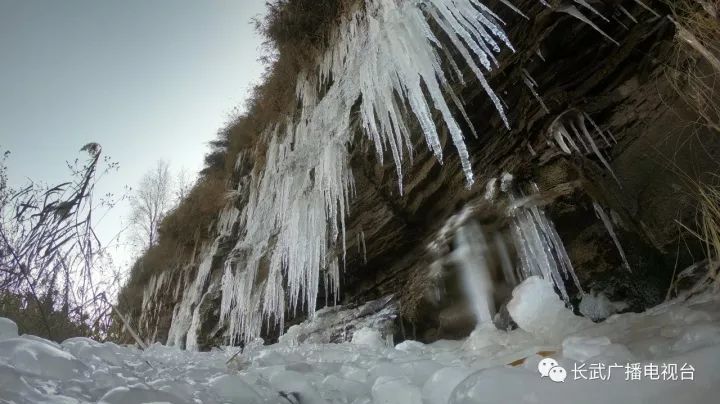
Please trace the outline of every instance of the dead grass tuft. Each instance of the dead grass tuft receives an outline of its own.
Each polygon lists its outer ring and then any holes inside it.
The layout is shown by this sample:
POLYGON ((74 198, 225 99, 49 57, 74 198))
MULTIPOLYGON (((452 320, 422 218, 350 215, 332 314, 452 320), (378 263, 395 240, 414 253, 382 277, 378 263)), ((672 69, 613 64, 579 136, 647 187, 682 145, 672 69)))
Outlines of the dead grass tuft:
POLYGON ((715 284, 720 286, 720 275, 719 271, 720 267, 720 185, 714 185, 700 184, 698 187, 698 195, 700 198, 700 210, 699 227, 702 232, 701 236, 706 248, 706 253, 709 263, 710 275, 714 280, 715 284))
POLYGON ((672 17, 668 17, 676 27, 674 65, 672 69, 667 70, 669 81, 676 91, 691 108, 697 112, 700 118, 698 123, 720 133, 720 63, 720 21, 718 17, 718 3, 707 0, 681 0, 679 1, 667 1, 672 13, 672 17))

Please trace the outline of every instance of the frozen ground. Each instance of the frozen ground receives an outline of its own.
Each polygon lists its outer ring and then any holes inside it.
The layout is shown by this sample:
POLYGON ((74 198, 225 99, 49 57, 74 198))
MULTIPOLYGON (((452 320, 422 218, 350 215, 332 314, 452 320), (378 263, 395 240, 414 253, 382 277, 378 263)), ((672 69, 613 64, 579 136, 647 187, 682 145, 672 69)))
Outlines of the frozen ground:
POLYGON ((370 328, 356 333, 353 342, 338 344, 294 344, 292 340, 270 346, 253 345, 226 364, 238 348, 227 347, 206 353, 182 351, 156 344, 145 351, 76 337, 58 344, 30 336, 18 336, 14 323, 0 317, 0 402, 9 403, 398 403, 702 403, 717 402, 720 382, 720 296, 709 292, 689 299, 670 302, 641 314, 619 314, 598 325, 571 314, 545 282, 535 277, 527 279, 515 292, 509 310, 522 328, 508 333, 482 325, 465 341, 441 341, 427 345, 408 340, 391 348, 370 328), (537 367, 541 360, 548 377, 541 377, 537 367))

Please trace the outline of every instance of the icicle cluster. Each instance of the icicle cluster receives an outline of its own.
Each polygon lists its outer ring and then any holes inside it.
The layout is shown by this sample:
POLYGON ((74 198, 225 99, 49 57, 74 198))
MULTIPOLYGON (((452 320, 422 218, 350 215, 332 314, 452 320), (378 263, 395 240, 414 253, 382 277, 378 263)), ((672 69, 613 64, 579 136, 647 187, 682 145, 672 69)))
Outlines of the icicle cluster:
POLYGON ((545 112, 546 113, 550 112, 546 105, 537 91, 538 83, 534 80, 530 74, 526 69, 522 69, 523 79, 522 77, 524 83, 528 88, 533 96, 538 102, 545 112))
MULTIPOLYGON (((230 203, 220 215, 217 226, 218 236, 211 245, 206 245, 201 248, 203 258, 199 265, 197 274, 193 282, 188 285, 184 285, 184 289, 181 302, 175 307, 170 329, 168 335, 167 345, 184 347, 189 350, 195 350, 197 346, 197 340, 201 317, 201 303, 205 296, 213 292, 216 285, 211 285, 209 289, 204 292, 206 283, 211 272, 214 258, 217 253, 221 240, 229 235, 234 223, 241 212, 230 203)), ((174 292, 177 299, 178 290, 174 292)), ((182 284, 178 282, 178 289, 182 284)))
POLYGON ((449 64, 458 81, 464 81, 458 62, 468 66, 486 92, 507 125, 501 101, 490 88, 484 75, 497 65, 496 55, 504 47, 512 49, 496 15, 477 0, 429 0, 397 2, 393 0, 366 0, 364 5, 341 21, 331 46, 319 60, 317 70, 304 72, 297 82, 297 95, 301 103, 300 119, 279 123, 265 135, 270 139, 264 172, 254 175, 247 191, 251 195, 242 217, 246 227, 224 266, 221 315, 228 321, 230 336, 247 340, 259 334, 264 318, 282 327, 287 297, 290 310, 305 306, 311 317, 316 307, 320 273, 324 271, 327 285, 337 293, 339 278, 338 251, 345 251, 344 223, 353 189, 353 179, 348 163, 348 147, 354 134, 350 111, 359 101, 359 122, 381 161, 385 151, 391 152, 402 193, 402 162, 406 153, 411 156, 410 119, 418 122, 430 150, 442 162, 442 148, 432 111, 437 110, 457 150, 468 184, 473 184, 473 174, 462 131, 451 110, 451 105, 469 121, 459 98, 452 90, 442 65, 449 64), (439 37, 431 30, 429 19, 440 29, 439 37), (454 60, 445 46, 452 46, 459 60, 454 60))
POLYGON ((556 118, 550 126, 549 131, 554 140, 564 153, 571 154, 575 151, 580 154, 594 154, 600 161, 618 183, 620 183, 608 161, 603 154, 600 149, 593 134, 604 143, 607 148, 618 142, 608 130, 609 138, 598 126, 591 118, 588 114, 574 110, 568 110, 556 118), (586 121, 592 125, 592 135, 588 128, 586 121))
POLYGON ((623 266, 630 272, 632 272, 631 268, 628 261, 624 250, 616 233, 612 222, 610 218, 603 209, 601 205, 594 200, 593 206, 597 216, 600 218, 613 241, 623 262, 623 266))
MULTIPOLYGON (((511 208, 509 212, 512 218, 512 227, 513 239, 520 262, 524 278, 535 275, 540 276, 553 283, 560 293, 565 302, 569 303, 569 294, 565 285, 565 279, 571 280, 580 293, 584 293, 563 243, 552 222, 541 208, 532 204, 526 205, 511 203, 511 208)), ((511 202, 517 198, 509 191, 509 197, 511 202)), ((536 187, 533 183, 534 191, 538 192, 536 187)))
POLYGON ((187 290, 183 293, 183 299, 179 305, 175 307, 171 324, 168 336, 167 345, 171 345, 183 347, 191 349, 195 347, 197 327, 191 331, 193 324, 197 325, 199 320, 194 320, 194 317, 199 317, 199 304, 200 300, 203 295, 203 288, 211 269, 212 261, 218 246, 217 240, 208 248, 204 248, 206 252, 202 261, 199 266, 197 277, 187 290))
POLYGON ((168 272, 164 272, 152 275, 143 290, 143 298, 141 308, 140 316, 137 323, 138 330, 145 335, 148 335, 151 340, 155 340, 157 333, 159 318, 162 312, 162 300, 159 296, 169 280, 168 272))

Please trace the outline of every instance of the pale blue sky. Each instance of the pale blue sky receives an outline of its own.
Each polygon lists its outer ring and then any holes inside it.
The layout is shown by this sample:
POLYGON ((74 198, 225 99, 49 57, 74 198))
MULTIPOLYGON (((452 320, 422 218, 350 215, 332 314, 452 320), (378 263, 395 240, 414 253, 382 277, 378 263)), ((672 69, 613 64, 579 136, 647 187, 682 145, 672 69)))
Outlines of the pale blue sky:
MULTIPOLYGON (((10 150, 9 171, 11 182, 17 184, 26 177, 51 182, 66 178, 65 161, 76 158, 79 147, 90 141, 101 143, 105 153, 120 163, 120 172, 107 179, 103 190, 121 190, 124 185, 134 186, 157 159, 167 160, 175 170, 183 167, 192 172, 200 170, 207 143, 227 120, 234 107, 242 105, 252 84, 256 84, 264 68, 257 61, 261 41, 249 20, 264 12, 264 0, 0 0, 0 148, 10 150)), ((107 236, 120 227, 120 217, 127 214, 122 206, 101 230, 107 236)))

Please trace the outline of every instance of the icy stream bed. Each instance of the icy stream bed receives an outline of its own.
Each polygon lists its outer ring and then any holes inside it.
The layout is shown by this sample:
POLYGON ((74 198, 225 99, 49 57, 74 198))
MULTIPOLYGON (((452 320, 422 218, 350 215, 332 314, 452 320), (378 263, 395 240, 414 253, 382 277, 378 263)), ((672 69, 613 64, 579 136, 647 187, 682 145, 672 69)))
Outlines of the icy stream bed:
POLYGON ((720 379, 720 294, 708 292, 691 298, 672 301, 640 314, 620 314, 598 324, 571 314, 546 282, 532 276, 516 289, 508 309, 522 329, 506 332, 482 325, 464 341, 439 341, 428 345, 409 340, 391 347, 375 330, 364 328, 355 333, 353 341, 339 344, 294 344, 289 342, 268 346, 250 345, 243 354, 233 357, 239 348, 225 347, 209 352, 191 352, 156 344, 144 350, 75 337, 58 344, 32 336, 18 336, 14 322, 0 318, 0 403, 432 403, 715 403, 720 379))

